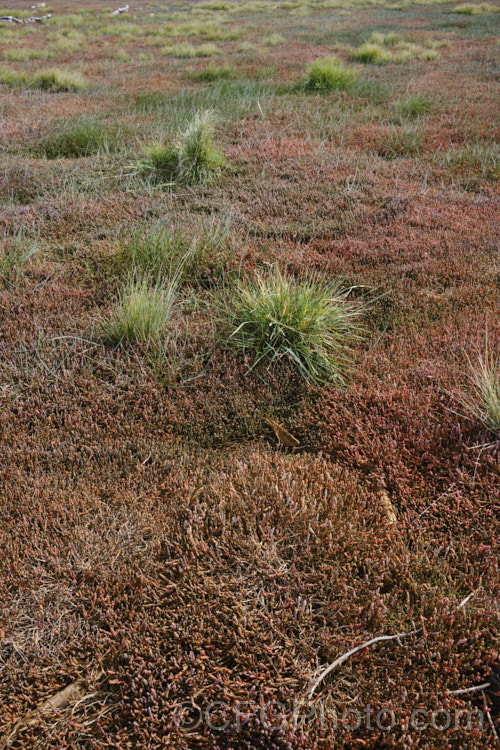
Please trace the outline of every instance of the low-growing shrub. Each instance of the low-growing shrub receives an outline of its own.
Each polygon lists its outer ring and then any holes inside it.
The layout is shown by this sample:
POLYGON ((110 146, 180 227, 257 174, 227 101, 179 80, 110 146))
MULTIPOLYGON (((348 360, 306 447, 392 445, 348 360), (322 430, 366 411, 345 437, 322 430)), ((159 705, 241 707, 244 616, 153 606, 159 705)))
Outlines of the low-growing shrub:
POLYGON ((175 277, 169 280, 162 279, 154 284, 146 277, 131 273, 119 295, 119 299, 108 317, 101 324, 102 337, 105 342, 111 345, 130 344, 136 342, 147 345, 156 345, 160 344, 164 335, 167 325, 171 321, 177 296, 178 281, 175 277))
POLYGON ((184 132, 182 132, 173 146, 157 145, 147 150, 143 159, 138 165, 139 171, 147 176, 155 182, 171 182, 179 181, 188 184, 196 184, 212 182, 220 173, 225 161, 223 154, 215 147, 213 140, 215 125, 215 117, 212 111, 207 110, 201 113, 197 113, 184 132))
POLYGON ((318 59, 310 64, 306 71, 305 88, 309 90, 324 91, 346 90, 351 88, 357 80, 358 74, 354 69, 344 66, 341 61, 334 57, 327 57, 318 59))
POLYGON ((348 291, 317 276, 312 276, 300 281, 277 269, 268 274, 260 273, 253 279, 241 279, 236 282, 234 290, 224 299, 222 317, 228 332, 228 342, 253 354, 253 367, 265 360, 270 363, 278 359, 287 359, 294 365, 305 379, 313 381, 342 380, 342 370, 347 360, 347 345, 351 337, 356 334, 359 308, 348 300, 348 291))

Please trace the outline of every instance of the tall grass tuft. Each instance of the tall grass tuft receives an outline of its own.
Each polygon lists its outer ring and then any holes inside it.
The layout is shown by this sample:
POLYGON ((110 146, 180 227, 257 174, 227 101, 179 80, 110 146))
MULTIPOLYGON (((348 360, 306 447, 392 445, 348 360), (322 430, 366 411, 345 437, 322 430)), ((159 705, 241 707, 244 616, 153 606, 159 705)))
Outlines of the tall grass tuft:
POLYGON ((334 57, 327 57, 318 59, 310 64, 306 71, 305 88, 309 90, 325 92, 339 90, 347 90, 351 88, 357 80, 358 74, 354 69, 344 66, 341 61, 334 57))
POLYGON ((469 361, 469 387, 467 393, 461 396, 462 405, 468 412, 482 423, 495 434, 500 435, 500 357, 495 358, 486 346, 485 354, 480 356, 476 365, 469 361))
POLYGON ((276 269, 269 274, 258 274, 254 279, 238 280, 230 297, 224 300, 225 311, 222 316, 229 333, 228 341, 239 348, 254 353, 253 367, 266 360, 270 363, 279 359, 290 360, 306 380, 322 382, 331 379, 341 382, 343 369, 348 360, 348 341, 359 332, 357 321, 361 309, 348 300, 349 291, 318 276, 311 276, 303 280, 298 280, 276 269))
POLYGON ((138 163, 138 171, 147 176, 155 182, 182 182, 186 184, 203 184, 211 182, 219 175, 225 163, 224 155, 215 147, 213 140, 216 120, 214 114, 211 110, 197 113, 184 132, 180 134, 174 146, 167 146, 160 144, 147 149, 143 159, 138 163))
POLYGON ((105 342, 111 345, 129 344, 137 342, 149 346, 156 346, 161 345, 165 331, 172 317, 177 297, 178 282, 176 278, 158 281, 154 284, 146 277, 131 273, 120 293, 119 299, 108 318, 102 322, 102 337, 105 342))

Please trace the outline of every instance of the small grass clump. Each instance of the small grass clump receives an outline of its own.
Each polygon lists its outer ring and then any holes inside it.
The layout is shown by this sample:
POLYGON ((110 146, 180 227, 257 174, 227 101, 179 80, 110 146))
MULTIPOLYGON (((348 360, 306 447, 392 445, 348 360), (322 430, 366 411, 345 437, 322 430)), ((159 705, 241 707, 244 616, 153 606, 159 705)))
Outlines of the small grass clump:
POLYGON ((222 80, 229 80, 234 78, 236 74, 236 69, 230 65, 218 65, 212 64, 207 67, 199 71, 192 71, 188 73, 189 79, 195 82, 212 82, 222 80))
POLYGON ((162 48, 162 53, 167 56, 172 57, 176 57, 182 59, 208 57, 214 56, 218 53, 218 49, 216 45, 212 44, 204 44, 196 46, 188 43, 180 44, 168 45, 162 48))
POLYGON ((466 15, 482 15, 496 13, 499 9, 495 6, 491 5, 487 3, 482 3, 478 4, 461 4, 456 6, 453 10, 454 13, 466 15))
POLYGON ((116 148, 119 141, 120 133, 118 128, 110 126, 109 124, 97 121, 95 118, 83 116, 75 121, 68 121, 57 123, 52 129, 34 148, 35 152, 40 154, 49 159, 66 158, 77 158, 110 151, 116 148))
POLYGON ((382 65, 391 62, 393 59, 393 55, 390 51, 385 49, 381 45, 369 42, 367 42, 351 54, 351 58, 353 61, 367 64, 382 65))
POLYGON ((148 346, 161 344, 167 325, 171 321, 177 297, 178 283, 176 279, 158 281, 153 285, 149 278, 139 276, 132 272, 120 294, 119 299, 108 318, 102 322, 102 337, 105 343, 115 346, 122 344, 129 344, 138 343, 148 346))
POLYGON ((0 280, 6 284, 10 284, 20 279, 24 276, 26 265, 38 250, 37 246, 23 237, 17 237, 10 243, 0 245, 0 280))
POLYGON ((87 86, 86 82, 80 73, 71 71, 62 71, 58 69, 50 69, 40 71, 34 74, 29 83, 28 87, 43 90, 57 92, 76 92, 84 90, 87 86))
POLYGON ((45 60, 55 55, 48 49, 41 49, 22 47, 14 47, 4 50, 1 54, 2 60, 20 62, 32 60, 45 60))
POLYGON ((449 168, 466 173, 470 177, 496 180, 500 175, 500 145, 496 142, 483 143, 479 142, 464 144, 463 146, 449 150, 441 158, 442 162, 449 168))
POLYGON ((398 116, 409 119, 425 115, 430 112, 433 106, 433 102, 426 94, 420 93, 414 93, 400 99, 395 104, 395 110, 398 116))
POLYGON ((366 64, 383 65, 390 63, 401 63, 408 62, 415 59, 424 60, 432 60, 437 58, 438 54, 436 50, 430 47, 422 47, 411 42, 406 41, 396 34, 392 33, 385 34, 377 33, 373 33, 370 37, 362 46, 352 52, 350 57, 353 61, 366 64))
POLYGON ((77 92, 83 90, 88 87, 83 77, 78 72, 64 71, 56 69, 49 69, 40 71, 31 76, 25 73, 5 69, 0 71, 0 83, 20 88, 33 89, 37 89, 54 92, 77 92))
POLYGON ((406 158, 412 158, 420 155, 423 141, 423 135, 414 127, 402 129, 394 127, 385 138, 378 150, 379 155, 387 159, 406 158))
POLYGON ((327 57, 318 59, 309 65, 306 72, 305 88, 309 90, 325 92, 339 90, 346 90, 351 89, 358 77, 357 71, 351 68, 344 66, 341 61, 334 57, 327 57))
POLYGON ((148 149, 143 160, 139 164, 139 172, 149 177, 152 181, 165 183, 182 182, 186 184, 205 184, 213 181, 220 173, 225 163, 224 155, 215 147, 213 140, 216 120, 214 114, 210 109, 196 114, 184 132, 182 132, 173 146, 165 146, 160 144, 148 149))
POLYGON ((222 273, 231 254, 229 246, 230 222, 211 219, 189 229, 160 222, 150 229, 137 231, 128 239, 122 242, 117 257, 118 266, 137 269, 145 275, 149 274, 157 278, 164 276, 176 276, 181 281, 201 280, 209 284, 213 283, 222 273))
POLYGON ((480 356, 477 364, 469 363, 469 386, 466 394, 462 395, 461 402, 467 412, 477 419, 496 435, 500 435, 500 357, 495 358, 487 346, 485 354, 480 356))
POLYGON ((342 290, 337 283, 330 283, 315 275, 300 281, 277 269, 268 274, 258 274, 253 280, 239 280, 228 300, 224 300, 225 311, 223 317, 229 332, 229 341, 234 345, 254 355, 252 368, 265 360, 272 362, 281 359, 290 360, 305 379, 311 381, 342 380, 341 372, 347 361, 347 343, 356 331, 359 309, 347 300, 348 290, 342 290))

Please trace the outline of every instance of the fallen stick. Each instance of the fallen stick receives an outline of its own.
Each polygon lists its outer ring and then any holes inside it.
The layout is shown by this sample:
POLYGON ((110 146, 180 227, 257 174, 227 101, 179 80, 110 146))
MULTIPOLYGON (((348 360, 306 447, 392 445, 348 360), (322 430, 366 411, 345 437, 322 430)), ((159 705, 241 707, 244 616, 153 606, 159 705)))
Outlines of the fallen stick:
POLYGON ((358 652, 378 642, 387 641, 408 637, 417 633, 421 630, 412 630, 414 631, 387 636, 380 636, 369 640, 339 657, 325 669, 320 674, 313 684, 308 694, 309 701, 318 687, 327 675, 335 669, 343 664, 352 656, 358 652))
POLYGON ((81 699, 86 694, 85 684, 81 679, 67 686, 45 701, 35 709, 20 719, 15 725, 11 733, 1 741, 0 748, 6 748, 10 747, 19 734, 24 728, 35 725, 40 721, 42 717, 46 716, 52 712, 65 708, 81 699))
POLYGON ((447 695, 458 695, 470 693, 486 689, 484 688, 490 687, 491 683, 487 682, 482 684, 478 686, 473 686, 468 688, 460 689, 452 691, 447 691, 447 695))
POLYGON ((498 748, 499 742, 499 737, 492 719, 490 710, 484 690, 480 692, 482 692, 484 711, 487 716, 488 722, 490 726, 493 735, 495 739, 495 743, 498 748))

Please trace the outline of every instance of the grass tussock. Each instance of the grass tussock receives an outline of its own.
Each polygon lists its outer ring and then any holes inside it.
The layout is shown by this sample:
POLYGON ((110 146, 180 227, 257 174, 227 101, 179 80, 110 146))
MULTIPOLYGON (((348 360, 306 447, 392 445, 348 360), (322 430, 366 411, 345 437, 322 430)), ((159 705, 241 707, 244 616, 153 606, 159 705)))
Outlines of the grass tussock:
POLYGON ((180 44, 167 45, 163 47, 161 51, 165 56, 183 59, 211 57, 217 54, 219 50, 216 45, 209 43, 196 46, 189 43, 178 43, 180 44))
POLYGON ((120 293, 118 301, 107 318, 101 322, 101 331, 103 342, 113 346, 137 343, 148 346, 160 345, 172 318, 177 297, 178 282, 176 278, 169 280, 164 279, 153 284, 149 278, 131 273, 120 293))
POLYGON ((0 83, 19 88, 36 89, 53 92, 77 92, 85 90, 88 86, 84 78, 77 72, 54 69, 41 70, 32 75, 20 72, 5 69, 0 71, 0 83))
POLYGON ((230 65, 220 65, 212 64, 199 71, 192 71, 188 73, 189 79, 194 82, 212 82, 222 80, 230 80, 236 77, 236 70, 234 66, 230 65))
POLYGON ((387 159, 408 158, 412 158, 420 156, 423 144, 423 135, 415 126, 411 127, 403 128, 395 127, 390 130, 380 145, 378 151, 379 155, 387 159))
POLYGON ((495 357, 487 346, 485 354, 480 356, 476 365, 469 361, 469 367, 468 388, 466 393, 462 395, 461 402, 466 411, 494 433, 500 436, 500 357, 495 357))
POLYGON ((353 69, 345 66, 341 61, 334 57, 327 57, 318 59, 310 64, 306 70, 305 89, 312 91, 319 91, 326 92, 338 90, 348 90, 354 85, 358 77, 358 73, 353 69))
POLYGON ((38 251, 37 245, 22 236, 14 238, 11 242, 5 242, 0 245, 0 281, 8 285, 14 284, 24 277, 27 265, 31 259, 35 256, 38 251))
POLYGON ((220 174, 225 162, 222 152, 218 150, 214 143, 214 136, 216 121, 214 113, 210 110, 196 114, 187 127, 178 137, 175 143, 171 146, 160 144, 149 148, 138 166, 138 171, 154 182, 167 183, 181 182, 187 184, 206 184, 214 181, 220 174))
POLYGON ((356 334, 359 309, 347 300, 349 290, 342 290, 337 283, 329 283, 316 275, 300 280, 276 269, 269 274, 258 274, 252 279, 239 279, 229 299, 224 301, 225 310, 224 321, 229 333, 229 343, 253 354, 253 367, 266 360, 270 363, 279 359, 288 359, 306 380, 315 381, 342 380, 342 372, 347 362, 347 346, 352 336, 356 334))
POLYGON ((474 4, 473 3, 467 4, 467 3, 455 6, 453 10, 454 13, 466 15, 481 15, 492 14, 498 12, 499 8, 490 4, 486 3, 474 4))
POLYGON ((413 119, 427 114, 433 109, 433 103, 429 96, 423 93, 416 93, 400 98, 395 104, 395 111, 398 116, 402 118, 413 119))
POLYGON ((357 49, 352 52, 350 56, 353 61, 366 64, 383 65, 390 63, 405 63, 416 59, 423 60, 432 60, 438 58, 438 53, 433 47, 423 47, 407 41, 402 38, 397 34, 393 33, 384 34, 380 33, 373 33, 367 41, 357 49))
POLYGON ((117 255, 118 267, 138 270, 145 276, 149 275, 154 278, 169 277, 177 277, 181 282, 201 281, 208 286, 219 278, 231 257, 230 242, 231 221, 222 221, 212 218, 198 223, 194 228, 178 227, 161 222, 149 229, 141 229, 122 242, 117 255))
POLYGON ((94 154, 107 153, 117 148, 121 137, 119 128, 85 115, 74 121, 65 121, 61 123, 56 123, 51 130, 34 148, 35 152, 49 159, 66 158, 79 158, 94 154))

